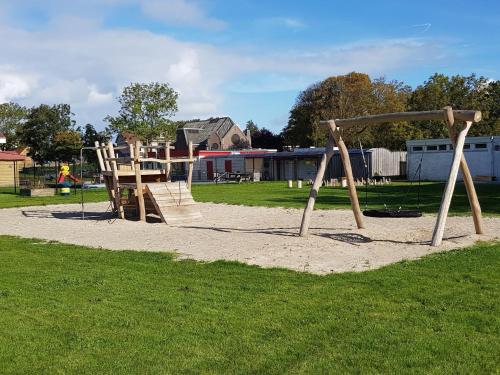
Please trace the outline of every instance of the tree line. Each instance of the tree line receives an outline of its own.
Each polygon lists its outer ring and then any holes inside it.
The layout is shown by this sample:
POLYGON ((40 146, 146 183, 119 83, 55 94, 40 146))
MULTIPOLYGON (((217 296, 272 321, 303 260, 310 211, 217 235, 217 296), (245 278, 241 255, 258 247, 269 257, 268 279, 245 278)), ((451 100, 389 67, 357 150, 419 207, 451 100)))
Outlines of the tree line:
MULTIPOLYGON (((500 134, 500 81, 491 81, 484 77, 477 77, 474 73, 468 76, 456 75, 451 77, 436 73, 423 83, 414 89, 400 81, 387 81, 383 78, 372 79, 366 74, 353 72, 349 74, 331 77, 310 86, 300 93, 290 113, 288 124, 281 133, 285 144, 304 147, 325 145, 328 135, 324 127, 319 126, 319 121, 323 120, 352 117, 389 112, 436 110, 449 105, 456 109, 472 109, 482 111, 483 119, 480 123, 474 125, 469 133, 472 136, 500 134)), ((404 150, 406 139, 445 138, 449 137, 446 125, 441 121, 427 121, 425 122, 403 122, 373 126, 358 126, 343 130, 343 137, 348 147, 359 147, 360 142, 367 147, 384 147, 395 150, 404 150)))
MULTIPOLYGON (((246 125, 252 136, 252 147, 282 149, 287 146, 296 147, 325 146, 328 135, 326 129, 318 124, 322 120, 353 117, 388 112, 434 110, 449 105, 458 109, 473 109, 482 111, 484 120, 472 127, 469 134, 473 136, 500 134, 500 81, 495 81, 473 74, 468 76, 435 74, 414 89, 400 81, 388 81, 383 78, 372 79, 366 74, 353 72, 345 75, 333 76, 313 84, 300 93, 290 111, 288 122, 281 132, 275 133, 264 127, 260 127, 251 120, 246 125)), ((146 141, 160 137, 175 141, 176 129, 183 126, 183 121, 175 122, 171 119, 177 111, 178 93, 166 83, 148 83, 133 83, 124 88, 118 100, 120 107, 117 116, 107 116, 104 120, 107 124, 105 131, 98 131, 90 123, 82 127, 76 126, 69 104, 48 105, 44 104, 31 108, 26 108, 15 103, 0 103, 0 131, 7 136, 7 144, 2 148, 11 149, 22 145, 30 148, 30 156, 41 166, 49 161, 68 162, 77 157, 81 147, 93 146, 95 141, 106 142, 114 134, 127 131, 146 141)), ((358 126, 343 130, 343 137, 348 147, 358 147, 361 142, 364 147, 385 147, 391 149, 404 149, 406 140, 413 139, 448 137, 447 129, 443 122, 402 122, 372 126, 358 126)), ((95 163, 95 155, 88 153, 88 160, 95 163)))
MULTIPOLYGON (((104 120, 108 126, 102 131, 97 131, 91 123, 82 127, 76 126, 70 104, 59 104, 51 106, 44 104, 31 108, 27 108, 15 103, 6 103, 0 104, 0 131, 6 135, 7 143, 3 145, 3 149, 14 149, 22 146, 29 147, 29 156, 38 164, 42 166, 48 162, 70 162, 79 156, 80 148, 85 147, 93 147, 96 140, 100 143, 109 141, 114 134, 126 131, 133 133, 145 141, 161 136, 171 139, 175 136, 176 125, 170 118, 177 110, 177 100, 178 94, 166 83, 153 82, 144 84, 138 83, 133 83, 123 89, 122 95, 118 98, 120 109, 116 116, 107 116, 104 120)), ((97 162, 95 153, 86 153, 87 162, 93 163, 97 162)))

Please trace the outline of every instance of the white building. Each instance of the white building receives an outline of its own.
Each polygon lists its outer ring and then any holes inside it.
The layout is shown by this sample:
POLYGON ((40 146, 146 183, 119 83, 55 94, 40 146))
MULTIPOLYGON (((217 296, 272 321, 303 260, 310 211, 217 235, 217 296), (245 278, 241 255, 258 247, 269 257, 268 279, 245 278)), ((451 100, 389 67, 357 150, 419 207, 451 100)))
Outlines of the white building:
MULTIPOLYGON (((406 142, 407 150, 407 178, 410 180, 418 180, 419 176, 418 167, 422 160, 421 166, 420 177, 422 180, 439 181, 443 181, 447 180, 453 156, 453 147, 449 139, 428 139, 426 140, 412 140, 406 142)), ((473 179, 490 180, 500 180, 500 136, 484 136, 482 137, 467 137, 465 142, 464 153, 466 159, 473 179)), ((458 180, 462 180, 462 176, 459 172, 458 180)))

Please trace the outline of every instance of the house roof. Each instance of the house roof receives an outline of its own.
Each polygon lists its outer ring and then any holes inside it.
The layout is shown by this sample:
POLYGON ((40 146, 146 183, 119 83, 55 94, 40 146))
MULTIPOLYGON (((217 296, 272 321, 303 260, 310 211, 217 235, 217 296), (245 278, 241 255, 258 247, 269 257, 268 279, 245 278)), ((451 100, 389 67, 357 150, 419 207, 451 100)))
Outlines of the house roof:
POLYGON ((195 120, 186 122, 180 130, 184 135, 186 142, 192 141, 194 145, 198 145, 207 141, 210 135, 215 132, 220 138, 224 137, 235 124, 229 117, 223 117, 219 118, 212 118, 205 120, 195 120))
POLYGON ((0 133, 0 138, 6 138, 5 134, 1 132, 0 133))
POLYGON ((130 132, 123 132, 118 135, 117 141, 123 141, 127 143, 128 144, 135 144, 135 142, 141 139, 134 134, 130 132))
POLYGON ((25 157, 21 155, 20 155, 15 151, 0 151, 0 161, 24 161, 25 159, 25 157))

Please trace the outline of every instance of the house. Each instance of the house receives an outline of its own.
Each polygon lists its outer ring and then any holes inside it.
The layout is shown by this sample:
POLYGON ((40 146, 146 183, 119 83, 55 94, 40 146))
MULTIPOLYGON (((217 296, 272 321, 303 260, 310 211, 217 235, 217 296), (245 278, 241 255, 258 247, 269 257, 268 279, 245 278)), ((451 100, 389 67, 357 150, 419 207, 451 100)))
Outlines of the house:
MULTIPOLYGON (((314 180, 322 157, 325 151, 324 147, 318 148, 313 147, 311 148, 297 148, 290 151, 276 152, 262 155, 262 164, 258 162, 247 163, 247 165, 263 165, 262 175, 264 179, 281 180, 314 180)), ((349 156, 353 171, 354 178, 392 177, 400 178, 404 177, 406 170, 406 152, 398 151, 393 152, 383 148, 374 148, 365 150, 353 149, 349 150, 349 156)), ((326 169, 325 175, 325 179, 338 178, 345 176, 343 165, 339 152, 336 150, 326 169)), ((246 155, 247 159, 257 158, 257 155, 246 155)))
POLYGON ((19 182, 19 164, 23 163, 26 158, 15 151, 0 151, 0 187, 16 187, 19 182))
MULTIPOLYGON (((256 180, 311 180, 315 178, 321 160, 326 148, 297 148, 290 151, 277 152, 276 150, 209 151, 198 151, 199 159, 194 166, 193 180, 204 181, 212 181, 215 173, 232 172, 248 173, 256 180)), ((379 177, 404 178, 406 171, 406 152, 399 151, 393 152, 383 148, 374 148, 362 151, 357 149, 349 150, 349 154, 353 171, 354 177, 359 179, 365 178, 368 173, 368 178, 379 177), (367 165, 365 169, 365 160, 367 165)), ((340 155, 337 151, 326 168, 325 179, 340 178, 345 175, 340 155)))
MULTIPOLYGON (((408 152, 407 169, 408 180, 418 180, 420 175, 420 180, 441 181, 447 181, 453 155, 453 147, 449 139, 427 139, 423 140, 412 140, 406 142, 408 152), (421 169, 418 168, 421 163, 421 169)), ((496 180, 500 179, 500 136, 485 136, 481 137, 467 137, 464 146, 464 155, 467 161, 473 179, 480 180, 496 180)), ((462 176, 460 172, 457 179, 462 180, 462 176)))
POLYGON ((195 150, 229 150, 247 148, 251 148, 251 138, 247 131, 243 132, 229 117, 223 117, 219 118, 212 118, 205 120, 196 120, 186 122, 181 128, 177 129, 176 144, 175 142, 176 149, 181 150, 187 149, 187 145, 191 141, 195 150))
POLYGON ((0 132, 0 145, 2 144, 6 144, 7 140, 6 141, 6 137, 4 133, 0 132))

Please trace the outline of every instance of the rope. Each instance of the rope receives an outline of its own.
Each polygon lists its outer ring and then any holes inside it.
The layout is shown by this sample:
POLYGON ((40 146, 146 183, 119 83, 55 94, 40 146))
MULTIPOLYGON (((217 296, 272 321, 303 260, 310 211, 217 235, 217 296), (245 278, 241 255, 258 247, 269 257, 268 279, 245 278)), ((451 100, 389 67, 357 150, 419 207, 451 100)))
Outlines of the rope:
POLYGON ((368 168, 365 157, 363 147, 360 140, 358 139, 362 156, 363 161, 364 165, 365 173, 365 211, 368 207, 368 172, 369 174, 368 168))
POLYGON ((179 205, 180 207, 182 198, 181 194, 181 190, 180 181, 179 182, 179 200, 177 201, 173 195, 173 194, 168 187, 168 186, 166 183, 165 186, 171 197, 178 207, 179 205))

